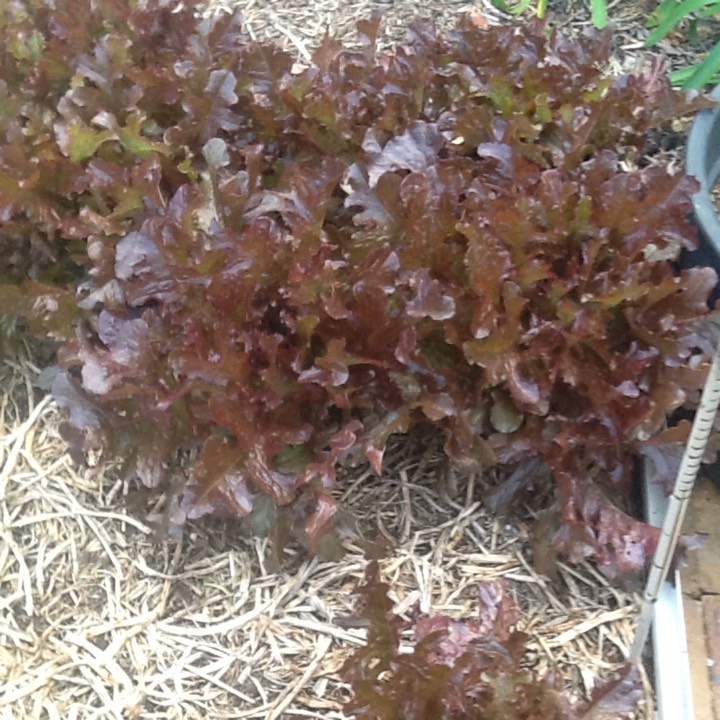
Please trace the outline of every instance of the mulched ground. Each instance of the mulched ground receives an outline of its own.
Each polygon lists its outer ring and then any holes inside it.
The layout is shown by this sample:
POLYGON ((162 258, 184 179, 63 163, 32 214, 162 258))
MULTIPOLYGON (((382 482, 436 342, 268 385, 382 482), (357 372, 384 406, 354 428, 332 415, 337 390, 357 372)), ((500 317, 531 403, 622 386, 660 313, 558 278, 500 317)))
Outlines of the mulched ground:
MULTIPOLYGON (((363 575, 366 562, 362 551, 348 543, 346 556, 335 563, 293 557, 280 574, 267 569, 265 541, 246 537, 237 522, 190 523, 179 542, 155 541, 153 530, 123 506, 124 484, 112 481, 112 469, 99 466, 81 473, 67 457, 56 430, 60 419, 53 404, 33 387, 39 371, 27 361, 5 362, 0 372, 0 383, 8 390, 0 404, 0 519, 0 718, 343 718, 339 710, 347 692, 336 676, 350 649, 363 643, 363 630, 345 629, 337 620, 353 612, 352 591, 363 575)), ((587 697, 599 677, 606 677, 619 667, 632 639, 637 597, 613 589, 591 566, 561 567, 559 580, 550 583, 528 564, 524 528, 493 518, 474 497, 472 484, 461 481, 453 497, 438 491, 439 452, 400 442, 389 456, 387 474, 380 482, 362 468, 346 484, 343 504, 363 528, 375 528, 396 547, 381 564, 384 578, 392 585, 397 612, 407 614, 413 606, 467 619, 477 614, 477 583, 502 577, 509 582, 525 613, 521 627, 532 636, 527 662, 542 671, 559 664, 576 696, 587 697)), ((640 718, 652 718, 652 694, 648 683, 640 718)))
MULTIPOLYGON (((1 719, 250 718, 343 718, 340 709, 348 691, 336 675, 350 649, 363 643, 363 631, 345 627, 336 620, 352 613, 352 590, 362 576, 366 561, 360 549, 348 544, 346 557, 332 563, 297 556, 279 573, 267 568, 264 540, 247 537, 237 523, 214 521, 188 525, 179 541, 158 541, 141 515, 126 508, 127 486, 103 463, 82 471, 70 461, 58 436, 59 412, 37 387, 40 369, 23 353, 18 360, 5 360, 0 367, 0 585, 0 715, 1 719)), ((363 527, 376 528, 395 548, 381 564, 384 578, 391 583, 398 613, 408 613, 414 605, 463 619, 475 615, 477 582, 502 577, 509 581, 525 612, 521 627, 533 637, 527 662, 541 671, 559 664, 572 692, 587 698, 598 678, 610 676, 626 656, 632 637, 638 597, 612 588, 591 566, 561 567, 559 580, 550 582, 528 564, 525 528, 493 518, 477 499, 471 479, 462 480, 452 493, 438 489, 440 458, 436 448, 423 449, 410 441, 396 446, 381 482, 362 467, 349 476, 342 491, 344 504, 363 527)), ((420 5, 407 1, 279 0, 215 1, 213 12, 242 4, 248 32, 256 38, 272 38, 305 60, 327 29, 351 41, 356 20, 376 10, 384 12, 382 43, 398 40, 420 5)), ((626 71, 644 62, 645 19, 654 4, 618 2, 609 11, 617 30, 612 68, 626 71)), ((454 24, 459 13, 479 9, 489 21, 509 22, 488 3, 431 0, 420 7, 443 27, 454 24)), ((589 10, 584 3, 554 3, 550 16, 575 33, 589 27, 589 10)), ((675 67, 702 52, 703 47, 689 50, 674 36, 660 46, 675 67)), ((637 718, 654 717, 652 688, 645 678, 645 694, 637 718)), ((681 163, 682 143, 673 142, 671 161, 681 163)))

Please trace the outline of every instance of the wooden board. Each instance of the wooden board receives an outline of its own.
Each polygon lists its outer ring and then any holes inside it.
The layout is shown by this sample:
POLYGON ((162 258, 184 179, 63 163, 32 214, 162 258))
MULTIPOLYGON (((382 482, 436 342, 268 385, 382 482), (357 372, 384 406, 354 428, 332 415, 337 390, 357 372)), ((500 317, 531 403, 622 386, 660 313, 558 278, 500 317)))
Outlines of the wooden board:
POLYGON ((684 526, 684 533, 705 533, 706 537, 703 547, 689 552, 686 566, 682 571, 682 584, 684 595, 684 605, 695 710, 695 720, 720 720, 720 488, 712 481, 706 478, 699 478, 692 494, 684 526))
POLYGON ((684 533, 705 533, 707 537, 702 548, 689 552, 687 566, 683 569, 682 576, 683 591, 687 594, 697 597, 707 594, 720 594, 720 490, 716 484, 706 478, 699 478, 692 494, 684 525, 684 533))
POLYGON ((690 669, 692 678, 693 700, 695 715, 695 720, 716 720, 713 715, 713 696, 708 674, 707 653, 702 601, 684 595, 684 606, 689 655, 690 669))
POLYGON ((704 625, 707 654, 707 670, 715 718, 720 718, 720 595, 705 595, 702 600, 704 625))

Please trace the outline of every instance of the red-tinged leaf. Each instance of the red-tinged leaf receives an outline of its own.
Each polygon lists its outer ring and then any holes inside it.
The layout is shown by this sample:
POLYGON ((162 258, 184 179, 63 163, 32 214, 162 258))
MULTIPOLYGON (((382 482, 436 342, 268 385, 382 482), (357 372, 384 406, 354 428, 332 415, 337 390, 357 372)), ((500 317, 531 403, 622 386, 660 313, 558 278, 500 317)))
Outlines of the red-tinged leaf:
POLYGON ((125 68, 129 61, 129 52, 131 45, 129 38, 123 38, 113 35, 107 35, 98 39, 92 54, 85 54, 78 57, 77 70, 78 74, 88 80, 107 94, 111 94, 115 84, 123 78, 125 68))
POLYGON ((191 79, 181 104, 188 117, 179 126, 169 129, 164 136, 167 142, 180 145, 195 138, 202 144, 214 137, 222 130, 232 132, 239 129, 242 117, 233 110, 239 98, 235 91, 237 87, 238 79, 230 70, 223 68, 210 70, 203 85, 197 85, 204 73, 199 72, 200 68, 189 60, 175 64, 175 71, 178 77, 191 79))
POLYGON ((340 161, 324 158, 319 164, 312 168, 291 165, 285 172, 280 181, 278 190, 265 192, 259 206, 247 215, 251 219, 269 213, 275 212, 279 213, 298 240, 310 239, 319 244, 321 230, 326 213, 333 203, 333 195, 341 179, 345 166, 340 161))
POLYGON ((149 272, 148 265, 158 263, 161 258, 161 254, 157 246, 151 237, 145 233, 133 231, 119 241, 116 247, 115 274, 121 280, 127 280, 135 276, 140 276, 149 272))
POLYGON ((455 665, 465 654, 472 651, 474 643, 485 638, 486 634, 476 621, 466 622, 454 621, 444 615, 430 615, 432 616, 419 618, 414 628, 415 641, 419 643, 428 638, 432 639, 432 659, 435 663, 451 666, 455 665))
POLYGON ((272 468, 263 450, 256 446, 248 452, 243 463, 243 469, 247 478, 261 491, 271 496, 278 505, 286 505, 294 499, 297 488, 302 484, 300 476, 284 474, 272 468))
POLYGON ((381 16, 374 12, 371 18, 358 21, 357 26, 357 31, 359 38, 363 45, 366 51, 366 56, 369 60, 374 57, 375 49, 381 22, 381 16))
POLYGON ((26 281, 22 286, 10 285, 0 285, 0 306, 5 314, 22 316, 26 321, 31 332, 37 336, 58 340, 68 340, 75 335, 75 326, 85 315, 78 306, 73 293, 58 286, 30 281, 26 281))
POLYGON ((512 629, 516 626, 520 618, 519 608, 508 591, 508 587, 504 583, 497 581, 483 582, 479 586, 480 620, 480 631, 487 635, 491 635, 501 641, 505 641, 510 637, 512 629))
POLYGON ((376 423, 372 429, 368 431, 362 439, 366 456, 377 475, 382 475, 382 463, 387 443, 391 435, 398 433, 406 433, 410 426, 410 419, 408 410, 403 410, 396 412, 392 412, 376 423))
POLYGON ((689 423, 685 422, 684 432, 681 434, 685 436, 682 441, 669 441, 659 442, 659 437, 643 445, 641 452, 645 462, 646 471, 651 482, 660 484, 668 494, 673 490, 683 456, 685 451, 689 427, 689 423))
POLYGON ((225 478, 228 473, 237 471, 245 455, 242 449, 232 444, 229 440, 214 434, 205 441, 197 461, 193 468, 193 476, 197 483, 208 489, 212 487, 225 478))
POLYGON ((338 287, 333 287, 330 291, 330 295, 324 299, 324 308, 329 317, 335 320, 344 320, 352 317, 353 313, 347 306, 341 295, 342 291, 338 287))
POLYGON ((319 454, 320 460, 310 463, 305 467, 304 480, 310 481, 316 478, 320 480, 322 487, 327 489, 335 487, 336 481, 336 466, 352 452, 359 450, 358 435, 363 427, 359 420, 351 420, 340 430, 332 435, 327 441, 328 451, 319 454))
POLYGON ((513 150, 509 145, 502 143, 480 143, 476 150, 479 157, 491 159, 496 161, 499 173, 508 179, 512 179, 514 174, 513 157, 513 150))
POLYGON ((546 413, 548 409, 548 401, 542 402, 541 391, 539 383, 528 377, 523 371, 519 359, 514 358, 505 362, 505 366, 504 377, 507 383, 508 389, 514 400, 522 406, 528 406, 536 410, 541 413, 546 413))
POLYGON ((457 407, 452 397, 446 393, 440 393, 424 396, 418 403, 424 414, 431 420, 438 421, 444 418, 455 416, 457 413, 457 407))
POLYGON ((248 486, 246 478, 240 473, 234 472, 227 472, 221 477, 216 478, 215 482, 209 485, 189 485, 185 487, 180 507, 186 518, 191 520, 201 518, 208 515, 222 515, 234 517, 244 517, 252 514, 254 502, 254 496, 248 486))
POLYGON ((103 310, 99 315, 97 330, 99 339, 110 351, 113 362, 124 366, 142 366, 144 358, 149 350, 149 329, 146 321, 140 318, 122 318, 115 314, 103 310))
POLYGON ((617 720, 634 717, 639 702, 644 692, 640 674, 635 666, 626 665, 616 678, 595 688, 588 707, 581 716, 581 720, 617 720))
POLYGON ((52 395, 58 406, 68 412, 69 421, 73 428, 84 432, 101 427, 101 411, 99 406, 91 401, 89 397, 81 391, 76 382, 65 372, 59 371, 56 375, 52 385, 52 395))
POLYGON ((467 341, 462 347, 469 362, 492 368, 497 367, 498 371, 493 375, 496 383, 505 378, 507 373, 502 372, 499 368, 505 366, 504 358, 514 348, 522 335, 523 327, 522 317, 526 307, 526 301, 515 283, 507 282, 502 285, 502 302, 504 310, 502 316, 502 325, 494 332, 483 338, 467 341))
POLYGON ((393 604, 388 595, 390 586, 381 581, 379 565, 377 561, 371 561, 366 565, 364 583, 359 585, 355 591, 359 599, 358 608, 358 617, 368 628, 368 645, 375 652, 380 651, 380 667, 366 669, 379 674, 387 669, 400 644, 400 631, 401 621, 392 614, 393 604))
POLYGON ((513 270, 513 264, 509 251, 505 248, 488 232, 483 233, 481 226, 463 223, 457 227, 471 242, 466 253, 464 262, 469 272, 473 289, 480 298, 487 298, 493 308, 498 307, 501 300, 501 291, 503 282, 511 278, 513 270))
POLYGON ((305 524, 305 529, 307 534, 309 551, 314 554, 318 552, 323 539, 334 526, 333 519, 338 509, 336 500, 325 493, 318 495, 316 508, 305 524))
MULTIPOLYGON (((419 618, 414 628, 415 640, 421 642, 432 635, 437 636, 432 646, 432 656, 433 662, 454 666, 466 654, 476 652, 476 644, 498 641, 506 644, 514 634, 514 628, 520 617, 519 610, 506 585, 501 582, 484 582, 479 584, 479 620, 459 622, 440 615, 419 618)), ((513 654, 508 657, 510 664, 521 659, 513 654)))
MULTIPOLYGON (((238 96, 234 93, 237 85, 237 80, 228 70, 213 70, 210 74, 209 79, 205 88, 206 93, 216 95, 218 100, 229 106, 234 105, 238 100, 238 96)), ((224 128, 225 129, 234 129, 234 127, 224 128)))
POLYGON ((577 479, 572 479, 560 471, 555 470, 563 505, 563 521, 552 542, 571 558, 595 557, 602 572, 611 578, 621 577, 638 577, 645 569, 656 548, 659 537, 659 530, 632 518, 614 506, 611 502, 589 478, 581 482, 577 479))
POLYGON ((445 141, 435 124, 418 121, 408 127, 406 131, 388 142, 382 147, 374 135, 366 136, 363 146, 365 150, 373 159, 373 163, 369 166, 368 175, 370 188, 374 188, 383 174, 400 170, 407 170, 415 172, 420 172, 437 163, 437 152, 445 145, 445 141))
POLYGON ((328 345, 325 355, 316 359, 314 367, 301 373, 298 377, 300 382, 309 382, 336 387, 346 384, 350 376, 349 366, 359 361, 345 351, 345 339, 331 339, 328 345))
POLYGON ((326 34, 323 38, 319 46, 313 53, 313 62, 315 66, 324 73, 330 72, 338 58, 342 56, 343 50, 343 46, 340 41, 326 34))
POLYGON ((452 418, 449 424, 449 432, 444 449, 452 461, 471 472, 494 466, 497 460, 496 454, 482 433, 482 425, 476 422, 479 413, 469 410, 465 410, 452 418))
POLYGON ((686 304, 687 309, 694 317, 698 314, 702 314, 706 311, 709 298, 718 283, 718 278, 716 270, 710 266, 703 268, 692 268, 682 271, 680 278, 680 283, 686 304))
POLYGON ((367 228, 380 235, 385 234, 389 235, 399 221, 400 208, 399 207, 398 182, 390 177, 380 179, 375 188, 371 189, 360 165, 355 162, 347 171, 342 187, 347 196, 344 202, 345 207, 350 209, 359 208, 361 212, 356 212, 353 217, 353 221, 356 225, 367 228))
POLYGON ((431 278, 427 270, 419 270, 407 274, 404 278, 415 294, 413 298, 407 302, 406 309, 409 316, 418 318, 429 317, 435 320, 447 320, 453 317, 456 308, 454 298, 443 293, 442 287, 438 281, 431 278))

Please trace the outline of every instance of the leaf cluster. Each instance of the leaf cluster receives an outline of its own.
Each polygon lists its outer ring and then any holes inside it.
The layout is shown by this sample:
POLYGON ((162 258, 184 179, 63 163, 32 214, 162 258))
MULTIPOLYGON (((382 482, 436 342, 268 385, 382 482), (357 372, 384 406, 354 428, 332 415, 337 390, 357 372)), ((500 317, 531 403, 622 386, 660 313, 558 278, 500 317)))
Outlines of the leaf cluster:
POLYGON ((351 685, 352 697, 343 709, 345 713, 359 720, 471 720, 598 720, 611 717, 617 719, 631 717, 642 694, 639 676, 626 667, 616 679, 598 687, 589 703, 572 702, 555 675, 541 676, 524 668, 522 664, 527 637, 516 629, 520 612, 503 581, 484 582, 479 587, 478 597, 479 611, 477 620, 457 621, 440 614, 426 616, 417 612, 409 624, 393 613, 388 584, 381 582, 377 564, 373 562, 368 565, 365 582, 358 590, 358 616, 367 628, 367 644, 352 654, 340 674, 351 685), (401 644, 401 635, 408 625, 412 628, 414 644, 408 651, 401 644))
POLYGON ((337 505, 331 494, 338 462, 364 456, 380 474, 388 437, 431 422, 445 434, 447 455, 468 472, 496 466, 509 470, 506 502, 555 476, 562 504, 552 540, 570 555, 594 555, 609 573, 641 567, 655 535, 623 513, 633 455, 702 381, 703 368, 691 364, 702 346, 694 326, 717 279, 710 268, 675 272, 672 261, 696 236, 688 218, 695 181, 654 164, 642 166, 652 130, 701 106, 673 92, 656 65, 640 76, 608 77, 601 69, 607 56, 608 36, 568 39, 539 24, 481 29, 467 19, 445 37, 421 22, 390 53, 376 53, 377 18, 359 23, 360 50, 349 50, 327 37, 306 67, 278 48, 248 39, 236 15, 199 20, 191 8, 163 0, 150 10, 125 0, 20 0, 3 5, 2 32, 14 40, 0 49, 0 236, 10 251, 2 256, 6 281, 30 275, 24 284, 0 286, 2 305, 26 316, 36 330, 64 341, 53 394, 69 416, 63 432, 77 454, 99 444, 149 486, 167 485, 181 455, 188 473, 175 481, 172 522, 220 511, 251 518, 255 525, 320 552, 335 525, 337 505))

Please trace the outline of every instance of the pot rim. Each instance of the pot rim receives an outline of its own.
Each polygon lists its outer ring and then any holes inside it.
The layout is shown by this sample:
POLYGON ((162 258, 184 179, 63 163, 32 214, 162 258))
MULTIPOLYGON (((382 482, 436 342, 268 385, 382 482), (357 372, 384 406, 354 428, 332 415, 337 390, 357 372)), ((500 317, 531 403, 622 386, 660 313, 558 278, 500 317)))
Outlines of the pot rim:
MULTIPOLYGON (((720 105, 718 108, 702 110, 697 114, 688 137, 686 165, 686 171, 700 182, 701 188, 692 198, 696 218, 704 236, 717 255, 720 255, 720 219, 713 203, 711 193, 720 173, 720 105)), ((712 98, 720 101, 720 84, 711 93, 712 98)))

